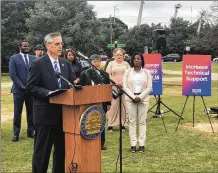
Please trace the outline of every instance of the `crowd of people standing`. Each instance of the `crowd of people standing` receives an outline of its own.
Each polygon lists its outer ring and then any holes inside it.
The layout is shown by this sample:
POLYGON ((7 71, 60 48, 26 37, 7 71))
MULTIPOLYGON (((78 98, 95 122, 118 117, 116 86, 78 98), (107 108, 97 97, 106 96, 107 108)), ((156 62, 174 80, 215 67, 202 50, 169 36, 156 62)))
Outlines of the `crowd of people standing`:
MULTIPOLYGON (((46 49, 40 44, 34 48, 35 56, 29 54, 30 46, 28 40, 22 40, 19 45, 20 52, 16 55, 10 57, 9 67, 9 71, 13 84, 11 91, 14 97, 14 134, 12 140, 14 142, 18 142, 21 128, 21 117, 23 105, 25 103, 27 114, 27 136, 34 139, 34 150, 32 168, 34 173, 47 171, 51 149, 54 144, 55 148, 53 158, 53 168, 54 172, 63 172, 64 168, 64 136, 62 124, 62 118, 61 106, 51 104, 46 97, 49 92, 59 88, 69 88, 66 84, 54 76, 54 72, 63 70, 63 65, 69 73, 63 74, 66 79, 75 84, 79 84, 84 86, 89 85, 110 84, 110 79, 125 92, 123 93, 116 87, 112 86, 113 91, 121 95, 121 107, 118 99, 113 98, 111 102, 103 103, 103 110, 107 113, 108 123, 108 132, 114 132, 116 128, 120 124, 119 117, 121 116, 122 122, 122 130, 124 133, 129 126, 130 146, 130 150, 132 153, 136 152, 137 143, 139 143, 139 152, 144 152, 144 148, 146 137, 146 117, 149 104, 149 94, 152 89, 152 80, 150 71, 144 69, 144 61, 143 56, 139 53, 134 54, 129 64, 125 59, 125 50, 120 48, 115 48, 113 52, 113 59, 108 60, 107 67, 103 71, 100 55, 94 54, 89 59, 92 65, 96 67, 100 71, 96 71, 92 66, 85 70, 83 69, 82 65, 73 48, 66 49, 62 59, 63 47, 62 38, 60 33, 50 33, 44 37, 44 44, 46 49), (101 76, 101 83, 89 74, 94 72, 101 76), (137 140, 136 129, 137 119, 139 122, 139 136, 137 140), (123 94, 126 92, 131 98, 123 94), (120 116, 120 106, 122 110, 120 116)), ((105 129, 101 134, 101 149, 106 151, 105 142, 105 129)))

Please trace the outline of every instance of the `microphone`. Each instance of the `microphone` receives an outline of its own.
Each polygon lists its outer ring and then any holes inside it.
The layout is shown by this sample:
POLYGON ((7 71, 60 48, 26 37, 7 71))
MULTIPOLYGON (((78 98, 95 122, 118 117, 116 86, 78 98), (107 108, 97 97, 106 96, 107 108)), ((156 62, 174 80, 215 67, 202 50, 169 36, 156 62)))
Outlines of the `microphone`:
POLYGON ((78 90, 82 90, 82 86, 80 85, 74 85, 67 80, 67 79, 62 76, 60 72, 55 72, 55 76, 58 78, 60 78, 65 82, 67 83, 70 88, 74 88, 73 87, 78 90))
POLYGON ((89 60, 89 58, 81 53, 80 51, 76 51, 76 55, 77 54, 83 58, 83 59, 88 60, 89 60))

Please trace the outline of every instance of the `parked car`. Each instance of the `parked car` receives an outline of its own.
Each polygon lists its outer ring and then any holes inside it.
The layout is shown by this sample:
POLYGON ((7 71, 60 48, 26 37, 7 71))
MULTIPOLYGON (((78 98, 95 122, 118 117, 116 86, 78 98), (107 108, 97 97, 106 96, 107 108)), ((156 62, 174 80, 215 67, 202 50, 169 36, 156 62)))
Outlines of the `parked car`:
POLYGON ((181 58, 179 54, 169 54, 167 55, 162 57, 162 62, 172 61, 176 62, 181 61, 181 58))
POLYGON ((213 60, 213 62, 218 63, 218 57, 215 57, 213 60))
POLYGON ((104 55, 100 55, 101 59, 101 61, 107 61, 108 57, 109 56, 104 55))

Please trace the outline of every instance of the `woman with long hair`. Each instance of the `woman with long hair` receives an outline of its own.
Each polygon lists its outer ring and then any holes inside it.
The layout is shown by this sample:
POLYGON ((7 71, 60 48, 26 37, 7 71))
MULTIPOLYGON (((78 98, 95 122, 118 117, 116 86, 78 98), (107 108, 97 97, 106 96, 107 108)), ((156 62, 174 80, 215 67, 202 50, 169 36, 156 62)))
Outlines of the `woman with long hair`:
POLYGON ((78 61, 75 51, 72 49, 67 49, 64 56, 71 64, 72 65, 72 69, 76 77, 76 81, 75 79, 74 84, 78 84, 80 79, 79 78, 82 71, 82 66, 80 62, 78 61))

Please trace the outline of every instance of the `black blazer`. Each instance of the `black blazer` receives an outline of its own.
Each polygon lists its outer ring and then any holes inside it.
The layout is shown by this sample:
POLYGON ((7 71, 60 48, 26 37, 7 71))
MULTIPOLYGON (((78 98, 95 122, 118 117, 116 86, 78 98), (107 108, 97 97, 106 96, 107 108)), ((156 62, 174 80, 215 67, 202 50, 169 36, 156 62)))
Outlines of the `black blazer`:
MULTIPOLYGON (((92 85, 91 79, 95 84, 96 85, 100 84, 99 79, 96 74, 95 70, 91 68, 90 68, 86 70, 81 73, 80 78, 80 85, 86 86, 87 85, 92 85)), ((110 80, 105 77, 106 76, 101 75, 102 79, 102 82, 105 84, 110 84, 110 80)), ((104 102, 103 104, 103 108, 106 113, 107 111, 107 105, 111 105, 111 102, 104 102)), ((102 70, 99 70, 103 73, 109 78, 109 74, 106 72, 102 70)))
MULTIPOLYGON (((98 76, 96 74, 95 70, 92 68, 90 68, 86 70, 81 73, 80 78, 80 85, 86 86, 87 85, 92 85, 91 79, 95 84, 96 85, 100 84, 100 82, 98 76)), ((110 80, 105 77, 106 76, 101 75, 102 79, 102 82, 105 84, 110 84, 110 80)), ((106 72, 102 70, 99 70, 103 73, 109 78, 109 74, 106 72)))
MULTIPOLYGON (((62 122, 62 107, 61 105, 53 104, 49 103, 49 99, 45 96, 50 92, 48 91, 53 91, 58 89, 58 83, 57 78, 54 71, 53 66, 49 58, 48 54, 45 54, 44 56, 39 59, 35 60, 31 65, 29 70, 27 82, 27 91, 34 96, 34 100, 33 119, 34 123, 42 125, 54 125, 62 122)), ((72 83, 76 78, 74 74, 72 73, 71 69, 71 65, 67 60, 60 58, 59 59, 60 68, 61 72, 62 76, 63 76, 72 83)), ((68 89, 69 87, 65 82, 61 81, 61 85, 63 89, 68 89)))

